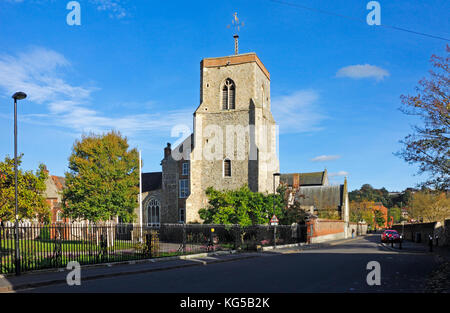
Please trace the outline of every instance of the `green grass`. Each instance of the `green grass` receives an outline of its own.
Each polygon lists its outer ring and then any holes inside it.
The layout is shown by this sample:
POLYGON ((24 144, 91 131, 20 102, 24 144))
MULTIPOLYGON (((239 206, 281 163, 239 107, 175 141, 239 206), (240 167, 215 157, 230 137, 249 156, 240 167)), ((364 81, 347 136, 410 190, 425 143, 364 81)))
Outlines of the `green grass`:
MULTIPOLYGON (((19 249, 23 251, 42 252, 54 253, 53 252, 56 246, 54 240, 19 240, 19 249)), ((88 252, 91 250, 95 251, 100 250, 100 245, 97 245, 96 242, 90 241, 67 241, 63 240, 61 243, 61 248, 63 252, 88 252)), ((134 249, 136 246, 136 244, 129 241, 116 240, 113 247, 108 247, 108 251, 120 250, 127 249, 134 249)), ((0 240, 0 253, 11 252, 15 250, 15 242, 12 238, 11 240, 0 240)))

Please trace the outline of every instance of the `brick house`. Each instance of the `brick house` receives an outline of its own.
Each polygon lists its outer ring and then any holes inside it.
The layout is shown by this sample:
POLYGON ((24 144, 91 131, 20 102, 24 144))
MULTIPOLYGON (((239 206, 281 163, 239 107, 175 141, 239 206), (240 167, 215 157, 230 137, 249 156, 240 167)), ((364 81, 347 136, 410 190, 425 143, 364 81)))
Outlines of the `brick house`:
POLYGON ((45 167, 45 170, 48 176, 46 182, 45 181, 46 186, 46 190, 44 195, 46 200, 50 207, 50 215, 51 223, 68 223, 70 219, 62 217, 62 196, 61 192, 65 186, 65 178, 63 177, 53 175, 49 175, 49 171, 45 167))

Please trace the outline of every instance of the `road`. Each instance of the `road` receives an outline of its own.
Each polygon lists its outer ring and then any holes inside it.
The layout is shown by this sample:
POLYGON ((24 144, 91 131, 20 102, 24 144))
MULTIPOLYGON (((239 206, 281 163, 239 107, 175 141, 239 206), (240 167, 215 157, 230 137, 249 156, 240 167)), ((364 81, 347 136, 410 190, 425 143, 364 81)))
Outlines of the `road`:
POLYGON ((392 251, 379 244, 379 234, 362 238, 358 238, 349 242, 324 248, 300 251, 295 249, 284 249, 276 253, 269 253, 257 258, 193 267, 91 280, 82 282, 80 286, 55 285, 25 290, 20 292, 122 292, 206 293, 210 292, 237 293, 282 293, 315 292, 423 292, 426 278, 436 264, 435 256, 425 253, 392 251), (370 271, 365 268, 370 261, 378 261, 381 267, 381 285, 369 286, 365 280, 370 271))

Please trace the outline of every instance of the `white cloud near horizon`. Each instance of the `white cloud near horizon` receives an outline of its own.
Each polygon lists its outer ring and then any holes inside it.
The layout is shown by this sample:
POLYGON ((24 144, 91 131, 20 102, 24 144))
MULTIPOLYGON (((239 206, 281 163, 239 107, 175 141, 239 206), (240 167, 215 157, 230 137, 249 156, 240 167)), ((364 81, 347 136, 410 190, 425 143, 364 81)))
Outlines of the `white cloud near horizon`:
POLYGON ((342 156, 336 155, 320 155, 322 156, 318 156, 311 159, 312 162, 322 162, 335 160, 340 158, 342 156))
POLYGON ((346 171, 338 171, 340 172, 336 172, 328 173, 328 176, 331 177, 347 176, 350 174, 346 171))
POLYGON ((338 70, 335 77, 345 77, 354 79, 373 78, 377 81, 381 81, 386 77, 390 76, 390 73, 386 70, 380 67, 368 64, 362 65, 352 65, 344 67, 338 70))
POLYGON ((91 93, 99 89, 92 86, 74 86, 64 78, 66 73, 71 70, 70 62, 61 54, 55 51, 40 47, 36 47, 15 56, 7 55, 0 55, 0 89, 5 96, 10 97, 14 92, 21 90, 26 92, 30 101, 47 108, 40 114, 21 114, 21 120, 31 123, 56 126, 72 130, 79 134, 92 132, 97 133, 106 132, 110 130, 117 130, 127 136, 133 136, 141 132, 155 132, 169 134, 173 126, 186 123, 193 114, 188 110, 176 110, 164 112, 122 115, 114 116, 93 108, 91 93))
POLYGON ((271 102, 271 108, 275 121, 279 126, 281 134, 286 133, 301 133, 318 131, 324 128, 319 124, 328 117, 321 113, 321 110, 318 104, 319 95, 317 91, 313 90, 299 90, 287 95, 274 97, 271 102))

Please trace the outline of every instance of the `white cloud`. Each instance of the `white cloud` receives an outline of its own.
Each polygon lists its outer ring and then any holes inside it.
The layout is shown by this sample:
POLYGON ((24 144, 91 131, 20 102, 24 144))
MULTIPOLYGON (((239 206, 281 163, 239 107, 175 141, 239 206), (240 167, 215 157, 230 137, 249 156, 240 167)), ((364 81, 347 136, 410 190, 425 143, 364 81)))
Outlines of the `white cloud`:
POLYGON ((348 176, 349 174, 348 172, 344 171, 341 171, 337 172, 329 173, 328 176, 333 177, 344 176, 348 176))
POLYGON ((386 77, 390 76, 390 73, 386 70, 382 68, 373 65, 367 64, 362 65, 353 65, 344 67, 338 70, 335 77, 346 77, 354 79, 370 78, 374 78, 378 81, 382 80, 386 77))
MULTIPOLYGON (((96 6, 97 11, 104 11, 109 12, 109 17, 114 18, 121 19, 130 15, 126 7, 128 7, 128 0, 89 0, 90 3, 96 6)), ((8 2, 17 3, 21 3, 25 0, 5 0, 8 2)), ((39 1, 37 0, 28 0, 28 2, 41 2, 46 0, 39 1)), ((83 6, 81 8, 83 11, 83 6)), ((55 0, 51 0, 52 2, 55 0)), ((69 0, 66 1, 69 2, 69 0)))
POLYGON ((335 160, 340 158, 340 156, 338 155, 320 155, 322 156, 318 156, 311 159, 312 162, 322 162, 335 160))
POLYGON ((108 11, 110 12, 109 16, 113 18, 114 17, 120 19, 125 17, 129 14, 123 5, 125 1, 123 0, 91 0, 89 1, 97 5, 97 10, 102 11, 108 11))
POLYGON ((25 53, 21 53, 16 56, 0 55, 0 87, 4 92, 5 96, 10 97, 15 92, 20 90, 27 92, 28 100, 37 104, 46 106, 47 110, 39 114, 21 115, 21 119, 27 122, 45 125, 52 125, 67 128, 78 133, 96 132, 96 133, 108 131, 112 129, 117 130, 128 136, 136 135, 140 132, 169 133, 172 127, 178 124, 186 124, 193 113, 187 110, 176 110, 163 113, 124 115, 118 116, 106 116, 103 112, 92 109, 91 94, 96 88, 89 86, 76 86, 72 85, 64 79, 64 73, 70 70, 70 62, 62 55, 52 50, 41 48, 34 48, 25 53))
POLYGON ((320 109, 317 103, 319 96, 317 92, 313 90, 299 90, 289 95, 274 97, 271 102, 271 107, 275 121, 280 126, 280 133, 294 133, 311 132, 321 130, 320 122, 328 117, 320 113, 320 109))

